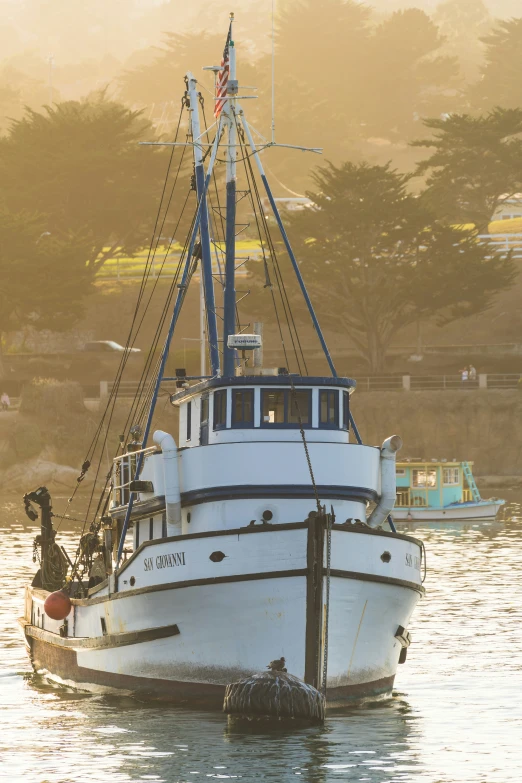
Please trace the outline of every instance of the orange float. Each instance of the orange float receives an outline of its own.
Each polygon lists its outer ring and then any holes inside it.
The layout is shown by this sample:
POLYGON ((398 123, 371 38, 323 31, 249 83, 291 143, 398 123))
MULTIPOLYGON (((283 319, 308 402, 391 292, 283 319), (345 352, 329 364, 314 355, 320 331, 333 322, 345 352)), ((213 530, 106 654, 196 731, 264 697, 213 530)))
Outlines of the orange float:
POLYGON ((60 590, 50 594, 45 601, 44 606, 44 611, 48 617, 54 620, 64 620, 68 615, 72 606, 70 598, 64 591, 60 590))

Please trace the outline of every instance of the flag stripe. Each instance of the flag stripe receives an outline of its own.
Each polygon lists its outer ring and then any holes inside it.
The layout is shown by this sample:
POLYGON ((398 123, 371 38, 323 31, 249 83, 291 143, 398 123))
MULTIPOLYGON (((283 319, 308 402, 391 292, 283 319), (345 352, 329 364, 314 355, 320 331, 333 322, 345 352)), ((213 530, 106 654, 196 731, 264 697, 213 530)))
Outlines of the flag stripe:
POLYGON ((214 115, 215 119, 219 117, 225 105, 227 97, 227 89, 230 67, 229 54, 229 50, 231 39, 231 23, 230 25, 221 63, 221 70, 219 71, 216 83, 216 98, 214 115))

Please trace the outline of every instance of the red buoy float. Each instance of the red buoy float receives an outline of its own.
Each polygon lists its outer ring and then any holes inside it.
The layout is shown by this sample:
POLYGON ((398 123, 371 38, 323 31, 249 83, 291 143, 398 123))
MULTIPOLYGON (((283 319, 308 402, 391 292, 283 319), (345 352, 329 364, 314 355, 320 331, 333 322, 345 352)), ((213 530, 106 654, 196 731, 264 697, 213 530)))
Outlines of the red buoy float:
POLYGON ((47 598, 44 604, 44 611, 48 617, 54 620, 64 620, 68 615, 72 606, 70 598, 63 590, 52 592, 47 598))

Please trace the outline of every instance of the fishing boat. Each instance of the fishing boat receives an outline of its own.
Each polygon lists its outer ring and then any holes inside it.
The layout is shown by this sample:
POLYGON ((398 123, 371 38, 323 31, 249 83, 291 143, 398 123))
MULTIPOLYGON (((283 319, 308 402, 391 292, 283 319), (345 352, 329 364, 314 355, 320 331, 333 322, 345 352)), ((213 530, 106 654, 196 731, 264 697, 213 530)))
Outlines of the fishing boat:
POLYGON ((432 460, 428 462, 411 460, 406 462, 396 462, 396 478, 397 486, 395 507, 392 517, 397 520, 468 521, 494 521, 505 500, 495 498, 482 499, 472 472, 473 462, 442 461, 432 460))
MULTIPOLYGON (((150 376, 140 384, 127 427, 94 513, 86 520, 75 558, 60 546, 53 525, 52 499, 45 486, 27 493, 24 503, 31 518, 41 517, 41 532, 34 545, 41 565, 27 593, 22 627, 35 670, 80 689, 112 689, 193 707, 221 708, 226 684, 276 665, 325 693, 329 708, 390 697, 398 665, 406 660, 411 615, 424 592, 422 542, 411 536, 397 533, 389 516, 395 501, 395 460, 402 439, 394 434, 378 446, 363 445, 350 404, 356 381, 337 374, 263 167, 261 151, 279 144, 262 138, 245 117, 245 96, 236 76, 236 51, 231 20, 221 65, 216 67, 215 123, 201 127, 203 94, 194 75, 187 73, 181 109, 188 114, 188 139, 168 143, 193 155, 196 198, 193 220, 181 255, 179 277, 172 281, 172 308, 165 306, 156 341, 150 347, 150 376), (258 228, 266 281, 267 310, 273 305, 280 336, 296 348, 285 367, 264 367, 262 330, 238 326, 235 272, 241 262, 234 247, 240 227, 236 206, 247 196, 258 228), (189 284, 197 271, 201 274, 209 371, 190 377, 183 367, 168 375, 167 360, 189 284), (281 318, 290 306, 280 269, 274 233, 277 229, 329 368, 328 376, 308 375, 293 317, 281 318), (152 428, 158 397, 175 384, 170 397, 170 426, 162 430, 152 428), (213 170, 221 161, 226 169, 225 208, 217 205, 213 170), (222 218, 225 223, 222 275, 216 271, 217 233, 222 218), (260 192, 265 192, 274 217, 267 221, 260 192)), ((79 479, 92 467, 95 445, 91 445, 79 479)), ((110 392, 109 412, 117 399, 121 374, 110 392)), ((130 352, 137 332, 131 330, 125 351, 130 352)))

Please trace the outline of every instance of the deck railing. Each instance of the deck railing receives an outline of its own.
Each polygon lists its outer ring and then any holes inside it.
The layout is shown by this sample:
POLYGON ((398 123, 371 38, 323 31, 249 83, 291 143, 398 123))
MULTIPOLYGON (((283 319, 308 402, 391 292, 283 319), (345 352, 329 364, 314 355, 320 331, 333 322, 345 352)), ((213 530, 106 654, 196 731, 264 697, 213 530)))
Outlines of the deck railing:
POLYGON ((156 451, 157 447, 155 445, 134 451, 129 451, 113 459, 113 481, 112 496, 114 504, 118 506, 126 505, 129 501, 130 495, 129 484, 134 480, 138 456, 143 453, 144 457, 156 451))
MULTIPOLYGON (((462 391, 466 392, 491 389, 497 390, 502 389, 513 390, 519 388, 522 392, 522 374, 518 373, 511 374, 479 374, 476 380, 461 381, 461 375, 432 375, 420 376, 406 375, 360 376, 356 378, 358 392, 427 391, 462 391)), ((133 397, 137 389, 137 383, 133 381, 120 382, 119 397, 133 397)), ((103 380, 99 386, 99 395, 103 398, 108 396, 112 390, 113 384, 103 380)), ((168 381, 161 387, 165 391, 176 392, 176 382, 168 381)))

